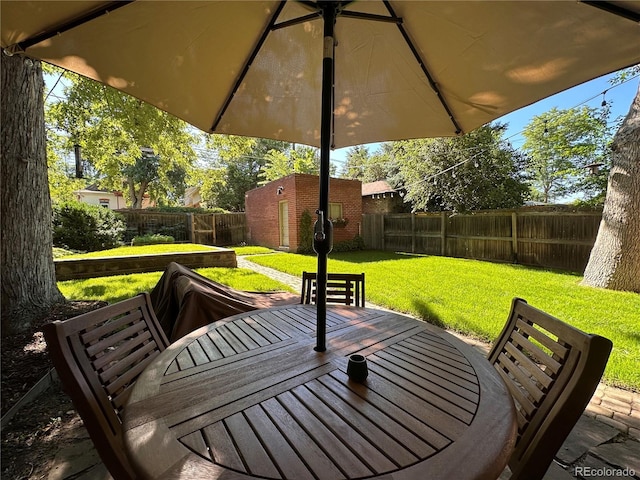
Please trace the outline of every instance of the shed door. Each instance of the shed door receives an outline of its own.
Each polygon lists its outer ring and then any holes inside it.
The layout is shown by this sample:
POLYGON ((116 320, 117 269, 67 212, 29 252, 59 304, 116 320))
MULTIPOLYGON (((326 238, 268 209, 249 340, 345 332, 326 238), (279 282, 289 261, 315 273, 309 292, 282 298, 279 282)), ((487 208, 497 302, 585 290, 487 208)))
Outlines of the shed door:
POLYGON ((289 231, 288 208, 288 201, 280 201, 279 204, 279 221, 280 243, 280 247, 289 247, 289 231))

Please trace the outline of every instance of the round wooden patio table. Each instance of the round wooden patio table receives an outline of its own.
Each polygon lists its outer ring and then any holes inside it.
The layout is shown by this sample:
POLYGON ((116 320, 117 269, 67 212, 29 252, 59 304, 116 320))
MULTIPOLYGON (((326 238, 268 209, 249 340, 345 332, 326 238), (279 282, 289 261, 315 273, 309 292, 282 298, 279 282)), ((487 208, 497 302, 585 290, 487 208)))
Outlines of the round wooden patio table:
POLYGON ((142 478, 275 479, 435 479, 496 478, 504 469, 516 439, 516 421, 512 399, 493 366, 476 351, 453 336, 429 324, 396 313, 367 308, 329 307, 327 311, 327 352, 315 352, 315 305, 295 305, 240 314, 200 329, 174 343, 146 369, 136 383, 124 410, 124 444, 132 465, 142 478), (348 356, 356 353, 366 356, 369 374, 362 384, 347 377, 348 356))

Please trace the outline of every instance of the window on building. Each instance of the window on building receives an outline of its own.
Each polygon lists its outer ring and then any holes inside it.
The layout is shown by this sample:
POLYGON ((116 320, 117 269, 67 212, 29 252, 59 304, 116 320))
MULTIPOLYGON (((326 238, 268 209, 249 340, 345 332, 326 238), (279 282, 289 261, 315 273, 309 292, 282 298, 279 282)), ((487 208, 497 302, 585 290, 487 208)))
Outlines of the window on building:
POLYGON ((338 219, 342 219, 343 217, 343 207, 342 203, 330 203, 329 206, 329 219, 335 220, 338 219))
POLYGON ((110 200, 108 199, 99 199, 99 205, 103 207, 108 208, 110 207, 110 200))

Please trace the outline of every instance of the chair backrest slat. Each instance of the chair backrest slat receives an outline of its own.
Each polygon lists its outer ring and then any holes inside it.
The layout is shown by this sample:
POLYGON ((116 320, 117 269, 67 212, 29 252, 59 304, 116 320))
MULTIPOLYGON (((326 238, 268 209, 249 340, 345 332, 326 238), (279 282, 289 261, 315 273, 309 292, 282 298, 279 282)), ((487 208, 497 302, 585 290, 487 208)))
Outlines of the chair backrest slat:
MULTIPOLYGON (((365 303, 365 282, 364 273, 356 274, 328 273, 327 277, 326 294, 327 303, 334 303, 364 307, 365 303)), ((301 303, 306 304, 316 303, 317 275, 315 272, 303 272, 301 299, 301 303)))
POLYGON ((595 390, 604 371, 612 346, 611 341, 601 336, 587 334, 542 311, 530 306, 524 300, 517 298, 513 300, 509 318, 502 332, 494 344, 488 356, 507 385, 516 405, 518 428, 518 439, 509 463, 513 479, 542 479, 556 453, 583 412, 595 390))
POLYGON ((65 389, 83 420, 102 460, 114 478, 121 479, 136 478, 123 450, 121 411, 137 378, 144 369, 169 343, 154 314, 149 296, 145 293, 132 298, 62 322, 58 321, 44 326, 43 330, 51 358, 65 389))
POLYGON ((533 406, 537 406, 544 397, 545 393, 541 386, 526 369, 520 367, 524 364, 522 364, 509 358, 507 355, 501 354, 495 364, 500 366, 502 370, 508 372, 518 383, 521 388, 523 394, 526 394, 527 398, 532 402, 533 406))
MULTIPOLYGON (((86 329, 85 333, 81 335, 82 342, 88 345, 93 343, 106 335, 110 335, 121 327, 142 320, 142 312, 135 310, 137 311, 126 312, 125 314, 118 317, 108 318, 99 317, 104 320, 86 329)), ((98 317, 96 319, 98 322, 98 317)))
POLYGON ((96 358, 93 362, 94 367, 97 371, 101 371, 110 364, 117 361, 128 353, 137 349, 140 345, 144 345, 148 343, 153 343, 151 334, 147 331, 143 331, 138 335, 124 343, 120 345, 118 349, 113 349, 96 358))
POLYGON ((149 342, 136 349, 116 362, 112 363, 108 368, 99 373, 100 380, 104 385, 113 383, 112 379, 118 379, 139 363, 143 361, 153 352, 157 351, 157 346, 153 343, 149 342))
POLYGON ((513 330, 511 337, 511 342, 521 349, 527 351, 529 356, 533 357, 536 362, 543 364, 555 374, 558 374, 563 366, 563 364, 557 361, 551 356, 550 356, 526 337, 524 337, 520 332, 513 330))
POLYGON ((136 319, 136 322, 126 327, 118 327, 112 331, 111 335, 103 337, 94 343, 83 342, 86 346, 86 353, 89 357, 94 358, 105 353, 115 346, 120 344, 130 338, 145 330, 145 322, 140 319, 136 319))

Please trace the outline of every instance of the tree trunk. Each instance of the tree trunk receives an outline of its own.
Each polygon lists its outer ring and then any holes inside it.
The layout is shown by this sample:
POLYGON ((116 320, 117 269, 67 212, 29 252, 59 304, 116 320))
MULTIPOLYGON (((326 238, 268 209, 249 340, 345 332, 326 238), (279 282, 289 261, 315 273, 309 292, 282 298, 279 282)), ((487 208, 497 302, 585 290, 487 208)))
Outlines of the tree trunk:
POLYGON ((615 135, 612 145, 612 167, 610 172, 603 214, 595 244, 585 271, 582 284, 616 290, 634 291, 640 293, 640 213, 640 139, 640 88, 621 127, 615 135))
POLYGON ((51 226, 52 212, 48 181, 44 116, 43 88, 44 84, 40 62, 17 56, 10 57, 1 52, 1 100, 0 113, 2 120, 0 137, 1 191, 1 291, 2 335, 27 329, 33 320, 44 314, 55 303, 64 302, 64 298, 57 287, 52 252, 52 231, 51 226))

